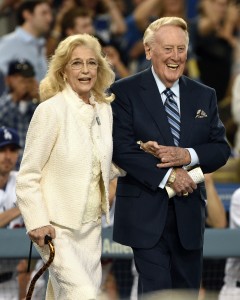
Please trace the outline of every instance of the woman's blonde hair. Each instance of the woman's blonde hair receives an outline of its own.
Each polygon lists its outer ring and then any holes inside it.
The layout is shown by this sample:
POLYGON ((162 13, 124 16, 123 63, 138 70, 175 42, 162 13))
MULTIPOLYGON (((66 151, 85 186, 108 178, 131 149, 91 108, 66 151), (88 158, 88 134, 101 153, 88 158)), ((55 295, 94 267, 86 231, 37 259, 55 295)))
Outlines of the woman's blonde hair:
POLYGON ((181 28, 186 33, 187 43, 188 45, 189 41, 189 35, 187 29, 188 29, 186 21, 184 19, 177 17, 163 17, 156 20, 149 25, 145 31, 143 38, 143 41, 144 45, 149 45, 153 43, 155 39, 154 38, 155 33, 163 26, 168 25, 172 25, 181 28))
POLYGON ((106 58, 102 52, 101 45, 96 38, 88 34, 76 34, 68 37, 60 42, 54 54, 50 60, 47 74, 45 78, 40 82, 39 92, 41 101, 47 100, 56 94, 64 89, 66 85, 64 78, 64 73, 66 65, 68 64, 74 49, 79 46, 84 46, 89 48, 93 50, 97 58, 98 63, 97 78, 96 82, 92 90, 93 94, 97 102, 111 102, 115 96, 107 94, 107 90, 112 83, 114 82, 115 78, 115 74, 106 58))

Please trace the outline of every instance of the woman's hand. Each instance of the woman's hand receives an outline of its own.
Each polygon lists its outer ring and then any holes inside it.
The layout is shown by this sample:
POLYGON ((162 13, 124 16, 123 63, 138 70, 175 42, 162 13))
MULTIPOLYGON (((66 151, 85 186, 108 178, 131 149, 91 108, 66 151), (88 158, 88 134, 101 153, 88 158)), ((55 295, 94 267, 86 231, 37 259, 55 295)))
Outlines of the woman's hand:
POLYGON ((148 153, 153 154, 151 155, 158 156, 156 155, 157 151, 158 149, 159 151, 159 146, 157 142, 155 141, 151 141, 145 142, 145 143, 141 141, 140 144, 141 149, 148 153))
POLYGON ((39 246, 42 247, 45 245, 45 241, 44 240, 46 235, 50 236, 53 240, 56 236, 54 226, 48 225, 47 226, 41 227, 33 230, 28 233, 29 236, 31 240, 39 246))

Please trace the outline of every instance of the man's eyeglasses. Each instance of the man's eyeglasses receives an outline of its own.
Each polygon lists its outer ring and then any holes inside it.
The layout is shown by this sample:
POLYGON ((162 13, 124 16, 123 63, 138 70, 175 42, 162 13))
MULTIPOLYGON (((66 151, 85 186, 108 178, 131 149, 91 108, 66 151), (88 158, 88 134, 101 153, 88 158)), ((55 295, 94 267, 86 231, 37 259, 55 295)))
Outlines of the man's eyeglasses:
POLYGON ((98 62, 96 60, 90 59, 92 60, 89 60, 85 62, 81 60, 74 60, 71 62, 69 64, 73 70, 83 70, 85 66, 86 65, 89 70, 96 70, 98 67, 98 62))

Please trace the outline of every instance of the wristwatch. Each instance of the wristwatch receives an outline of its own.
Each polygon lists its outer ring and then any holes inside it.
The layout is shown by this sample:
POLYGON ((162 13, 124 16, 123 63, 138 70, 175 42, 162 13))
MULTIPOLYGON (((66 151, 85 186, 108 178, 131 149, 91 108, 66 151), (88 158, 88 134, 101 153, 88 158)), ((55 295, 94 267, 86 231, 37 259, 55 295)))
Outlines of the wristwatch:
POLYGON ((167 184, 169 186, 170 186, 175 182, 176 178, 176 173, 175 169, 173 169, 168 179, 167 184))

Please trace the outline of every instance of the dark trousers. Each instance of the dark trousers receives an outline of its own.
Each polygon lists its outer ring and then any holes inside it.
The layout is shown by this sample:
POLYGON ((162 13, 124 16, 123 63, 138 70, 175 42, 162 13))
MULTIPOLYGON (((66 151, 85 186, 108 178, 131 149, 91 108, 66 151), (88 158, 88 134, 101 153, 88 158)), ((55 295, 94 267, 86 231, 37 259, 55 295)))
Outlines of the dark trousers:
POLYGON ((200 287, 202 268, 202 249, 194 250, 187 250, 183 248, 179 239, 174 205, 173 203, 168 206, 168 213, 165 227, 162 235, 158 243, 153 248, 145 249, 133 248, 134 257, 136 268, 139 274, 138 291, 139 295, 143 295, 147 293, 163 290, 180 289, 196 291, 196 298, 200 287))

